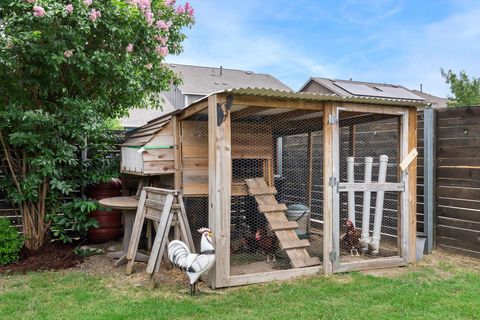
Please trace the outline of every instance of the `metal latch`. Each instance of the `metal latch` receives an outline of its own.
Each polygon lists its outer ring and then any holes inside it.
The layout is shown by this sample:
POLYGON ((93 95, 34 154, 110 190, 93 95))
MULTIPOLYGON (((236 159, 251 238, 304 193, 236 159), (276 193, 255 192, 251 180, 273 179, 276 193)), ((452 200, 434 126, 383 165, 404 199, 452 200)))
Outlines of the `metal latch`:
POLYGON ((337 116, 333 114, 329 114, 328 121, 329 124, 336 124, 338 122, 338 118, 337 116))
POLYGON ((331 262, 335 262, 337 258, 337 252, 333 251, 331 252, 330 253, 330 260, 331 262))
POLYGON ((329 185, 334 188, 337 193, 339 193, 339 183, 336 177, 333 176, 329 178, 329 185))

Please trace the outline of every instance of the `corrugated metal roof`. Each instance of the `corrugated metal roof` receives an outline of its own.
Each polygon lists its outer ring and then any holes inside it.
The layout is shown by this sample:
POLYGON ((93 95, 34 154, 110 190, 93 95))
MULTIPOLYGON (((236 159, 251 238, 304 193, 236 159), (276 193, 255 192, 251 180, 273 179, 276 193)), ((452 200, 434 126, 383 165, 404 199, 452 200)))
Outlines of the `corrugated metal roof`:
POLYGON ((291 91, 291 89, 280 81, 271 75, 258 73, 247 71, 231 69, 216 67, 208 67, 177 64, 170 64, 170 68, 179 75, 183 79, 183 83, 178 86, 183 94, 198 95, 207 95, 222 90, 232 88, 249 86, 291 91))
MULTIPOLYGON (((223 90, 210 95, 221 93, 228 93, 236 95, 246 95, 259 97, 283 99, 294 100, 303 100, 323 102, 347 102, 367 104, 377 105, 394 106, 425 107, 428 103, 422 100, 398 99, 374 97, 366 97, 362 96, 354 97, 344 97, 332 94, 322 94, 306 92, 296 92, 277 90, 262 88, 252 88, 249 87, 245 88, 238 88, 223 90)), ((206 100, 208 96, 196 101, 189 105, 189 107, 199 102, 206 100)))

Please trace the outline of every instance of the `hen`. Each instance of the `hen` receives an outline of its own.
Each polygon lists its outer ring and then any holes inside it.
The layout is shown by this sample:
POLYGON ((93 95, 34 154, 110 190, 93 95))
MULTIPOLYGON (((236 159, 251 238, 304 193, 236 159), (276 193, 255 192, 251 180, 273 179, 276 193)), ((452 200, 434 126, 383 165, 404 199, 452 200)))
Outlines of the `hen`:
POLYGON ((212 244, 212 233, 208 228, 204 228, 197 230, 202 234, 201 239, 201 250, 200 254, 192 254, 186 244, 178 240, 171 241, 168 246, 168 255, 169 259, 173 264, 186 272, 190 282, 190 295, 195 294, 195 285, 201 275, 213 267, 215 260, 215 250, 212 244))
POLYGON ((341 238, 341 245, 342 249, 349 251, 350 251, 351 255, 359 255, 358 250, 360 245, 359 240, 361 236, 361 231, 357 230, 354 225, 352 221, 348 219, 345 224, 346 228, 346 232, 341 238))
POLYGON ((267 261, 270 261, 270 255, 274 256, 273 257, 272 261, 276 261, 275 253, 277 252, 278 248, 278 241, 276 237, 273 233, 269 235, 268 229, 267 231, 266 227, 261 227, 256 231, 255 235, 255 239, 257 242, 258 248, 262 251, 267 255, 267 261))

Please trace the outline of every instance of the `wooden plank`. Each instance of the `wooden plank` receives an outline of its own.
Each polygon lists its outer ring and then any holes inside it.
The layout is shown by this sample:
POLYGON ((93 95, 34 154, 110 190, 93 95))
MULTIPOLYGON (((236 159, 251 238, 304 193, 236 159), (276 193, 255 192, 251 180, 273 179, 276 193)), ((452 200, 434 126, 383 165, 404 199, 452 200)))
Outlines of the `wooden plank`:
POLYGON ((460 219, 469 221, 474 222, 480 222, 480 210, 476 209, 464 208, 445 206, 439 204, 437 207, 436 212, 437 217, 446 217, 460 219))
POLYGON ((327 103, 324 110, 323 125, 324 130, 323 139, 323 198, 323 243, 323 269, 325 274, 333 274, 333 265, 330 259, 330 253, 333 248, 333 205, 333 189, 329 184, 329 178, 333 176, 333 156, 332 152, 333 146, 333 125, 328 123, 328 115, 333 113, 335 110, 331 103, 327 103))
POLYGON ((175 164, 173 160, 169 160, 167 161, 145 161, 144 164, 143 173, 146 174, 164 174, 175 173, 175 164))
MULTIPOLYGON (((417 169, 417 160, 413 159, 407 169, 408 173, 408 190, 407 188, 408 204, 407 214, 408 220, 408 235, 409 233, 408 248, 409 257, 406 262, 412 263, 416 262, 416 237, 417 233, 416 226, 417 223, 416 218, 416 205, 417 193, 416 189, 417 169)), ((417 116, 416 109, 410 108, 408 112, 408 150, 412 150, 416 148, 417 144, 417 116)))
POLYGON ((182 152, 180 126, 178 116, 174 116, 172 120, 172 129, 174 140, 175 149, 173 150, 174 164, 175 173, 174 174, 174 188, 177 190, 181 190, 182 182, 182 152))
POLYGON ((437 185, 437 197, 442 197, 459 199, 470 200, 479 200, 480 198, 480 188, 475 188, 455 187, 451 187, 439 185, 438 187, 437 185))
POLYGON ((298 268, 294 269, 282 270, 278 270, 266 272, 250 274, 243 275, 239 275, 231 276, 228 282, 225 286, 236 286, 275 281, 286 280, 294 278, 301 277, 318 274, 321 270, 321 266, 313 266, 315 267, 298 268))
POLYGON ((310 243, 308 240, 304 239, 300 240, 285 240, 281 242, 280 241, 280 246, 282 249, 283 250, 293 249, 304 248, 310 247, 310 243))
POLYGON ((404 266, 408 264, 403 258, 399 257, 390 257, 388 258, 381 258, 369 260, 351 262, 347 263, 341 263, 338 268, 338 272, 347 272, 356 271, 377 269, 404 266))
POLYGON ((231 113, 225 110, 221 110, 223 114, 219 114, 217 110, 217 103, 221 104, 225 102, 225 98, 221 95, 216 94, 208 97, 208 135, 209 183, 209 225, 213 233, 213 238, 216 251, 216 263, 209 273, 208 279, 212 288, 225 287, 228 283, 230 275, 230 219, 232 184, 232 166, 231 143, 231 113), (223 117, 223 121, 218 125, 218 117, 223 117))
POLYGON ((401 164, 400 162, 400 167, 402 171, 405 171, 409 165, 413 162, 418 155, 418 152, 415 146, 410 152, 406 158, 402 160, 401 164))
POLYGON ((145 203, 147 195, 147 191, 142 191, 140 195, 138 206, 135 217, 134 223, 132 229, 131 239, 130 240, 126 258, 127 259, 126 274, 130 274, 132 273, 139 242, 144 221, 145 213, 146 209, 145 208, 145 203))
POLYGON ((250 195, 253 196, 271 195, 275 195, 277 194, 277 190, 273 187, 271 187, 269 188, 264 190, 260 189, 255 189, 249 188, 248 190, 250 195))
POLYGON ((157 233, 155 239, 153 243, 152 249, 149 261, 147 265, 146 272, 151 275, 157 270, 161 260, 163 252, 168 236, 168 232, 172 221, 171 206, 173 204, 174 196, 168 193, 165 206, 163 208, 160 221, 157 229, 157 233))
POLYGON ((272 221, 274 222, 269 222, 270 227, 272 231, 276 231, 291 230, 297 229, 299 226, 297 222, 295 221, 278 222, 272 221))
POLYGON ((480 222, 477 222, 469 220, 463 220, 455 218, 441 216, 437 216, 437 221, 438 225, 440 225, 458 228, 466 229, 476 231, 480 231, 480 222))
POLYGON ((286 205, 284 204, 279 204, 275 205, 275 204, 273 205, 260 205, 258 206, 258 210, 263 213, 272 212, 282 212, 287 210, 288 209, 286 205))

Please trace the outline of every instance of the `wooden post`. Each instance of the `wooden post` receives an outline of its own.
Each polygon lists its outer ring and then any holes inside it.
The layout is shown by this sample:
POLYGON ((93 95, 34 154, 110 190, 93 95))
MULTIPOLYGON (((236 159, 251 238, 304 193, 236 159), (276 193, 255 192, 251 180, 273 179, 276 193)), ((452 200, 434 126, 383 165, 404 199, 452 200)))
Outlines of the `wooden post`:
POLYGON ((323 218, 324 222, 323 227, 323 269, 325 274, 333 274, 333 265, 331 259, 330 260, 332 249, 332 235, 333 227, 332 229, 333 217, 333 189, 330 185, 330 177, 333 177, 333 126, 329 122, 329 115, 334 114, 334 109, 332 103, 326 103, 324 107, 323 126, 324 130, 323 153, 323 218))
POLYGON ((177 116, 173 116, 172 121, 173 128, 174 146, 174 164, 175 168, 174 179, 174 190, 182 190, 181 180, 182 182, 182 168, 181 149, 180 124, 177 116))
MULTIPOLYGON (((414 159, 408 168, 408 200, 409 232, 409 237, 408 241, 409 245, 408 262, 412 263, 416 262, 416 233, 417 235, 416 221, 417 209, 416 211, 417 189, 416 191, 417 183, 417 158, 414 159)), ((414 108, 409 108, 408 113, 408 152, 417 147, 417 110, 414 108)))
POLYGON ((211 95, 208 100, 209 162, 209 224, 213 234, 216 257, 216 262, 209 274, 208 280, 211 288, 227 287, 230 274, 230 222, 231 200, 232 169, 231 152, 231 119, 229 110, 226 110, 224 97, 220 95, 211 95))

